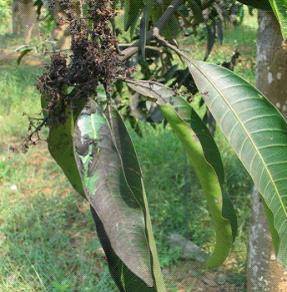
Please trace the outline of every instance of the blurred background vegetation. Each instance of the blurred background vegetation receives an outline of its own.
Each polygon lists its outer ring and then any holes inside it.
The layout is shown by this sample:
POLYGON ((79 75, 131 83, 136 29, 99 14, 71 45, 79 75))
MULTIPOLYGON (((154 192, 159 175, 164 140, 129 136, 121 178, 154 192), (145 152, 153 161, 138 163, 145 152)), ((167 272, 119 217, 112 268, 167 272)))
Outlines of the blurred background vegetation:
MULTIPOLYGON (((21 145, 27 132, 29 116, 39 118, 40 108, 40 96, 35 86, 37 78, 43 70, 47 58, 36 56, 29 56, 18 66, 15 51, 24 41, 11 33, 11 4, 9 0, 0 0, 0 175, 0 291, 114 291, 115 287, 110 277, 102 250, 97 239, 88 204, 74 192, 61 171, 49 155, 45 141, 32 148, 25 154, 21 152, 21 145)), ((186 186, 186 161, 180 144, 169 129, 161 125, 154 127, 144 124, 140 124, 144 135, 140 137, 130 128, 137 152, 142 165, 151 214, 161 262, 170 291, 223 291, 244 291, 250 199, 252 184, 247 174, 219 131, 214 134, 223 158, 226 175, 226 190, 235 204, 239 220, 239 235, 236 240, 232 254, 224 266, 215 271, 206 271, 193 261, 182 259, 181 251, 175 246, 170 244, 168 238, 175 233, 181 235, 202 248, 205 252, 209 252, 214 239, 214 235, 201 190, 193 173, 188 175, 190 188, 186 186)), ((234 50, 238 49, 241 56, 235 71, 249 81, 254 82, 254 69, 255 65, 257 18, 247 13, 241 26, 226 25, 223 44, 216 44, 208 61, 218 64, 229 60, 234 50)), ((181 45, 194 57, 202 60, 207 42, 199 36, 186 37, 179 40, 181 45)), ((41 25, 41 39, 48 39, 52 23, 41 25)), ((34 39, 33 43, 39 46, 39 39, 34 39)), ((122 16, 118 15, 117 21, 122 22, 122 16)))

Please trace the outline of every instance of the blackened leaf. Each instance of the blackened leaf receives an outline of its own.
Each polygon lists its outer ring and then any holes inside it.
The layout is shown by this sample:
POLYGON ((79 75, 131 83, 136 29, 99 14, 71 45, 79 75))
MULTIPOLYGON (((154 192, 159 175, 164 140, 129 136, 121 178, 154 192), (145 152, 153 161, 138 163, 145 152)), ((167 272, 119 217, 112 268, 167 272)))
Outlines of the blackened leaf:
POLYGON ((216 23, 216 33, 218 40, 221 45, 223 44, 224 33, 223 32, 223 25, 221 20, 217 20, 216 23))
POLYGON ((111 272, 119 288, 123 291, 165 291, 157 257, 155 243, 153 237, 146 197, 143 185, 141 172, 133 145, 123 122, 118 113, 109 106, 105 114, 101 111, 94 101, 89 101, 79 117, 77 123, 74 141, 75 156, 84 186, 85 193, 93 209, 93 214, 97 224, 98 233, 100 237, 108 259, 111 272))

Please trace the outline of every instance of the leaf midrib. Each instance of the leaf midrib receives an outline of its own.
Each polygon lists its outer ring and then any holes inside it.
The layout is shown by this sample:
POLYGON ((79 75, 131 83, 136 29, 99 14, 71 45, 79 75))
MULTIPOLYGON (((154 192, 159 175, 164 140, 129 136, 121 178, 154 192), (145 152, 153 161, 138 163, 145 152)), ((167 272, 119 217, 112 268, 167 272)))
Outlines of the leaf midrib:
MULTIPOLYGON (((145 209, 144 211, 141 205, 128 182, 125 171, 124 172, 124 167, 120 152, 116 143, 112 128, 107 118, 105 118, 106 124, 107 127, 111 138, 115 148, 123 174, 124 179, 127 186, 132 195, 137 203, 140 210, 144 215, 145 213, 145 209)), ((94 123, 94 120, 90 114, 89 116, 92 128, 92 130, 95 132, 93 133, 97 133, 96 127, 94 123)), ((147 247, 150 253, 151 258, 152 256, 152 252, 151 254, 150 245, 147 236, 146 231, 145 234, 144 239, 145 237, 147 247)), ((134 273, 132 269, 124 262, 120 256, 116 253, 116 254, 120 259, 122 261, 122 265, 126 265, 129 270, 133 273, 134 273)), ((110 189, 110 185, 105 182, 105 186, 106 186, 110 193, 112 193, 112 190, 110 189)), ((136 276, 147 284, 145 279, 139 275, 135 274, 136 276)), ((105 173, 105 178, 109 176, 108 175, 106 168, 103 168, 105 173)), ((109 111, 109 118, 111 122, 112 120, 111 113, 109 111)), ((150 261, 151 267, 151 272, 153 275, 153 270, 151 262, 150 261)), ((157 285, 156 284, 155 280, 153 280, 154 282, 153 284, 157 285)))
POLYGON ((247 129, 242 121, 235 111, 234 111, 232 106, 228 101, 223 93, 215 84, 212 79, 208 78, 208 76, 201 70, 199 66, 197 66, 193 61, 192 63, 197 69, 206 79, 215 89, 222 97, 227 105, 230 109, 238 121, 241 126, 244 130, 247 136, 251 142, 253 146, 259 155, 260 159, 261 159, 263 164, 266 169, 272 183, 275 189, 276 194, 278 197, 285 214, 285 221, 287 217, 287 213, 283 202, 276 184, 270 171, 262 155, 252 137, 248 132, 247 129))

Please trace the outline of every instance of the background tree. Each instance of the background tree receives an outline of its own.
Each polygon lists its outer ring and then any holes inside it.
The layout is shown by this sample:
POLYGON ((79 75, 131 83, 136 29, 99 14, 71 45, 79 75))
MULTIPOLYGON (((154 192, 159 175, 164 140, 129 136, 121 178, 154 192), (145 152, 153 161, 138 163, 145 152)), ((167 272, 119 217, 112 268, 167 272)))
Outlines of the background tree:
POLYGON ((35 6, 34 5, 34 0, 13 0, 12 3, 12 23, 13 33, 23 35, 25 43, 28 44, 33 36, 37 36, 39 32, 39 29, 37 19, 37 11, 35 6))
MULTIPOLYGON (((279 24, 273 12, 269 11, 259 11, 258 22, 259 20, 259 27, 257 41, 256 85, 258 89, 262 91, 277 108, 286 116, 287 110, 286 103, 287 81, 287 52, 282 47, 283 38, 281 33, 279 24)), ((264 207, 259 194, 255 189, 252 195, 252 217, 249 244, 248 277, 248 291, 282 291, 287 290, 287 281, 284 268, 275 260, 276 258, 272 244, 272 240, 266 219, 264 207)))

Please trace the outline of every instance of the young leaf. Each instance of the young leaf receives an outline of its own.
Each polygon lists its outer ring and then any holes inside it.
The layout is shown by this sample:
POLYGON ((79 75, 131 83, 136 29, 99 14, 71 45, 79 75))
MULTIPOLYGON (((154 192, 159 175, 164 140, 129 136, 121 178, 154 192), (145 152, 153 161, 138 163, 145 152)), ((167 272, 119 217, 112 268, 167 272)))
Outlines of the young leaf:
POLYGON ((236 216, 232 205, 227 196, 225 196, 222 190, 222 184, 224 180, 223 168, 220 155, 217 147, 213 139, 208 130, 199 117, 189 104, 181 98, 174 97, 175 105, 166 104, 161 106, 161 110, 175 133, 182 143, 188 155, 189 160, 200 182, 208 203, 208 208, 216 233, 216 243, 214 251, 207 262, 207 267, 216 267, 222 264, 229 254, 234 239, 236 234, 237 226, 236 216))
POLYGON ((274 219, 274 227, 278 234, 279 238, 278 259, 287 267, 287 198, 286 194, 287 188, 287 126, 286 121, 280 113, 263 95, 247 82, 227 69, 218 66, 197 61, 189 60, 188 65, 197 85, 201 92, 206 103, 228 141, 235 151, 254 181, 256 187, 262 195, 268 208, 273 213, 274 219))
POLYGON ((165 291, 157 257, 155 243, 153 237, 146 196, 144 190, 141 172, 135 151, 127 131, 122 120, 117 112, 108 105, 107 113, 103 113, 91 99, 82 112, 77 121, 74 143, 75 156, 84 186, 85 193, 92 207, 92 211, 97 227, 98 233, 106 253, 111 272, 118 286, 121 291, 165 291))
POLYGON ((285 0, 269 0, 271 6, 273 11, 277 18, 279 22, 281 29, 282 34, 285 40, 287 40, 287 1, 285 0))

